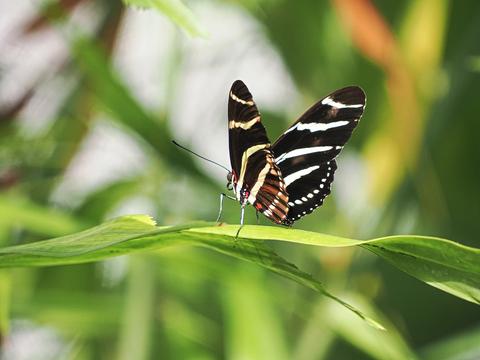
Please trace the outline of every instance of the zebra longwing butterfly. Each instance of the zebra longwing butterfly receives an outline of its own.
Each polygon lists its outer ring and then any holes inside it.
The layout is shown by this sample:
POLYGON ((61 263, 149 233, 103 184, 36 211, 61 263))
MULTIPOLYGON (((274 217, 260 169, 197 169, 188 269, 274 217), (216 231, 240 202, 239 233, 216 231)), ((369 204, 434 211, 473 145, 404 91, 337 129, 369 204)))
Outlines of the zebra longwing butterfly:
POLYGON ((273 145, 269 141, 258 110, 250 92, 242 81, 238 80, 233 83, 229 94, 228 111, 229 143, 230 157, 232 170, 228 177, 229 184, 233 189, 236 198, 242 205, 242 224, 244 206, 249 203, 271 220, 278 224, 289 225, 321 206, 326 196, 330 194, 330 189, 337 166, 335 159, 351 135, 364 111, 366 97, 362 89, 356 86, 345 87, 332 93, 316 103, 303 114, 294 124, 287 129, 273 145))

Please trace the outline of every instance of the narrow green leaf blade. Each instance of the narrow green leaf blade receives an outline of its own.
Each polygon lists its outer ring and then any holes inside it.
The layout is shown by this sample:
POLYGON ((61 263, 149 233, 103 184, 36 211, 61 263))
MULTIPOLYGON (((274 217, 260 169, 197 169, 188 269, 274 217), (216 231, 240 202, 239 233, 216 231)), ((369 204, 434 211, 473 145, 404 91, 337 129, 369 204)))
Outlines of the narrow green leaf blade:
POLYGON ((137 251, 166 246, 167 241, 153 241, 149 235, 173 232, 188 228, 184 226, 176 227, 156 227, 154 221, 146 215, 134 215, 115 219, 89 229, 73 234, 48 240, 2 248, 0 248, 0 267, 31 266, 45 266, 75 264, 96 261, 137 251), (133 239, 137 240, 126 247, 122 244, 133 239))
POLYGON ((351 314, 343 308, 331 302, 323 302, 319 309, 320 315, 318 320, 321 321, 336 334, 369 356, 373 359, 384 360, 403 360, 410 359, 412 360, 417 358, 394 325, 389 322, 388 318, 384 315, 364 298, 352 293, 353 294, 342 294, 351 302, 359 306, 367 313, 378 319, 384 324, 388 331, 383 332, 379 332, 363 323, 357 318, 352 318, 351 314))
POLYGON ((142 250, 152 250, 167 246, 188 244, 206 247, 231 256, 254 263, 324 294, 342 304, 373 325, 380 328, 379 324, 368 318, 359 311, 326 291, 323 285, 275 253, 263 244, 262 240, 271 240, 330 247, 361 246, 384 258, 405 272, 431 285, 471 302, 480 304, 480 250, 439 238, 409 235, 387 237, 363 241, 304 231, 276 227, 256 226, 245 226, 240 233, 241 239, 234 239, 239 226, 214 226, 210 223, 195 223, 176 226, 157 227, 149 216, 138 215, 119 218, 76 234, 39 242, 0 249, 0 267, 53 265, 78 263, 98 260, 142 250))
POLYGON ((374 327, 384 329, 380 324, 364 315, 361 311, 326 291, 322 284, 284 259, 260 242, 255 241, 235 240, 233 236, 200 233, 188 230, 193 229, 197 230, 203 227, 214 228, 211 223, 196 223, 174 226, 157 227, 151 218, 145 215, 135 215, 118 218, 95 227, 78 233, 53 239, 22 245, 0 248, 0 267, 25 266, 43 266, 73 264, 95 261, 138 251, 155 250, 168 246, 188 244, 202 246, 247 261, 251 262, 297 282, 329 297, 351 310, 374 327))
MULTIPOLYGON (((480 304, 480 249, 469 247, 447 240, 434 237, 407 235, 393 236, 361 241, 312 232, 275 227, 253 226, 245 226, 241 232, 241 237, 253 240, 274 240, 311 245, 330 247, 359 246, 363 247, 385 259, 400 269, 426 283, 465 300, 475 303, 480 304)), ((191 230, 201 233, 210 234, 223 234, 231 237, 235 236, 238 226, 230 225, 221 227, 214 227, 191 230)))
POLYGON ((480 250, 442 239, 433 237, 411 236, 394 236, 392 237, 381 238, 365 242, 363 247, 382 257, 403 271, 437 288, 463 299, 480 305, 480 250))
MULTIPOLYGON (((186 239, 190 238, 192 245, 200 245, 236 258, 251 262, 296 282, 313 290, 321 293, 339 303, 353 312, 372 326, 379 329, 384 330, 383 326, 374 320, 368 317, 356 308, 339 298, 328 292, 320 282, 314 279, 311 275, 300 270, 293 264, 287 261, 261 242, 254 241, 250 241, 241 234, 242 238, 235 239, 236 230, 229 236, 224 236, 216 234, 211 234, 208 236, 200 236, 194 233, 201 229, 196 228, 182 231, 182 235, 187 235, 186 239)), ((208 229, 215 229, 218 227, 205 227, 208 229)), ((238 230, 238 226, 231 226, 238 230)))

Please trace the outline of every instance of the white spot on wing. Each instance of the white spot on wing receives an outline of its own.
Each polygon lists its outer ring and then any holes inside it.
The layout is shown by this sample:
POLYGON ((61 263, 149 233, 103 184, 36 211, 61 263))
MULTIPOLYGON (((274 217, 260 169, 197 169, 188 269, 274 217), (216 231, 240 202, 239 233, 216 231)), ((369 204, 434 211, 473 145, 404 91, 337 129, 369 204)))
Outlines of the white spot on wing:
POLYGON ((302 201, 297 199, 296 201, 295 199, 295 204, 300 205, 302 204, 302 201))

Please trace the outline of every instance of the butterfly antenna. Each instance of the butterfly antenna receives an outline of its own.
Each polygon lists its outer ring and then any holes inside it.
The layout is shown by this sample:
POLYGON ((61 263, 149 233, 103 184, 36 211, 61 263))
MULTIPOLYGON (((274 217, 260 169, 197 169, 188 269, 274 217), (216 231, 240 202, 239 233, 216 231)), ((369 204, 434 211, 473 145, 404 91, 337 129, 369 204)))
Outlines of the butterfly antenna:
POLYGON ((216 165, 224 169, 229 173, 230 173, 230 170, 226 167, 216 162, 198 154, 191 150, 181 145, 174 140, 172 140, 172 143, 182 149, 200 158, 216 165))

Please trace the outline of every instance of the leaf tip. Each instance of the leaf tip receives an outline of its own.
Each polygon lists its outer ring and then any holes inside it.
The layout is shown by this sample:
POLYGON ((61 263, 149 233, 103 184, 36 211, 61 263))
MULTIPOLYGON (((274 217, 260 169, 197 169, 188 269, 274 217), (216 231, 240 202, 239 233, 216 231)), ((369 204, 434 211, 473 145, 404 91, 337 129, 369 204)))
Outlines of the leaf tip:
POLYGON ((156 221, 152 216, 144 214, 139 214, 135 215, 130 215, 129 217, 134 220, 141 222, 147 225, 153 226, 157 226, 157 222, 156 221))
POLYGON ((370 318, 364 318, 364 319, 367 323, 368 324, 373 327, 377 329, 377 330, 386 331, 388 330, 382 325, 378 322, 370 318))

